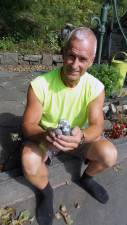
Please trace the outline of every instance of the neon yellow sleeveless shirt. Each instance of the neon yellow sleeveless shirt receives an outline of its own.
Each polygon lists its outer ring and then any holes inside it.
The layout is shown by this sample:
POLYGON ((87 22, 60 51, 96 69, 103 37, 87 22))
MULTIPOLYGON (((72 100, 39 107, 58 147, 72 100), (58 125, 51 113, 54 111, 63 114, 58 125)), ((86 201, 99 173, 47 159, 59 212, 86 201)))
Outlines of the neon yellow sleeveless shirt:
POLYGON ((61 79, 60 72, 61 68, 57 68, 57 69, 41 75, 34 79, 31 83, 31 85, 33 89, 35 94, 40 102, 41 102, 43 106, 43 110, 42 117, 40 121, 40 126, 46 129, 46 128, 51 127, 55 128, 57 125, 60 119, 64 119, 68 120, 71 126, 72 127, 79 126, 80 128, 85 127, 88 121, 87 114, 87 112, 88 104, 93 100, 101 93, 104 88, 104 86, 101 82, 91 75, 86 72, 85 74, 81 76, 79 83, 73 88, 66 87, 61 79))

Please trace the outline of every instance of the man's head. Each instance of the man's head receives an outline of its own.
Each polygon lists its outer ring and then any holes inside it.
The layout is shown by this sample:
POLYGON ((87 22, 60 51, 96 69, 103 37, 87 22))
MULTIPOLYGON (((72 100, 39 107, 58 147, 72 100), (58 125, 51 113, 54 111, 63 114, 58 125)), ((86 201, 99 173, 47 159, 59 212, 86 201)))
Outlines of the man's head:
POLYGON ((66 83, 71 82, 77 83, 78 82, 80 78, 92 64, 94 60, 96 52, 97 42, 96 38, 92 30, 88 28, 84 27, 80 27, 73 30, 70 34, 67 41, 66 42, 63 51, 63 70, 62 75, 66 83))

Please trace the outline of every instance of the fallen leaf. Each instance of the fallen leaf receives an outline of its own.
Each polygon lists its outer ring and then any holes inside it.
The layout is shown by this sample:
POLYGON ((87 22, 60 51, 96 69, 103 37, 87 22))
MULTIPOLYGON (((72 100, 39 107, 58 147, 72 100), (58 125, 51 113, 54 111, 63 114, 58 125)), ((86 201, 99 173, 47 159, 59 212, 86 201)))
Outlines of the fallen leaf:
POLYGON ((30 216, 30 212, 27 210, 25 210, 21 212, 18 218, 18 221, 22 224, 23 224, 29 220, 30 216))
POLYGON ((73 224, 74 221, 72 219, 69 213, 68 213, 65 205, 61 205, 59 209, 60 211, 60 213, 63 217, 65 221, 65 223, 69 225, 73 224))

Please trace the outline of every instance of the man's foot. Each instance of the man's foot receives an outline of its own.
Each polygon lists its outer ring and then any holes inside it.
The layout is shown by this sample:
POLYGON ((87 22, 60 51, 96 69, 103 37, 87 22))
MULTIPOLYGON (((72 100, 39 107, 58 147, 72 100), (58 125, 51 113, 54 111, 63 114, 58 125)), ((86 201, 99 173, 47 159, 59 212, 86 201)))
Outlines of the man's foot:
POLYGON ((92 176, 90 176, 85 173, 84 173, 82 177, 80 179, 80 183, 81 187, 87 191, 90 195, 100 202, 104 204, 109 200, 109 197, 107 191, 99 184, 94 180, 92 176))
POLYGON ((53 190, 49 183, 48 184, 44 189, 40 191, 39 196, 40 200, 39 198, 39 204, 37 204, 37 221, 39 225, 52 225, 53 221, 53 190))

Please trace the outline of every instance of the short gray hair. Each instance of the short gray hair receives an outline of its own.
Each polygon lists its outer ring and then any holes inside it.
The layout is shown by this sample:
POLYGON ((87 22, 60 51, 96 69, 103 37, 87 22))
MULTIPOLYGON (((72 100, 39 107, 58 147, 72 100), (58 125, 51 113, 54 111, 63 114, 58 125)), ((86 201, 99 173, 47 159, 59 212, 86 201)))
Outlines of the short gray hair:
POLYGON ((64 43, 64 47, 62 47, 66 49, 66 48, 72 39, 76 38, 82 41, 83 40, 89 38, 89 39, 92 38, 95 44, 94 43, 94 48, 93 52, 95 57, 97 46, 97 39, 94 33, 90 28, 86 27, 79 27, 77 28, 76 28, 70 32, 64 43))

